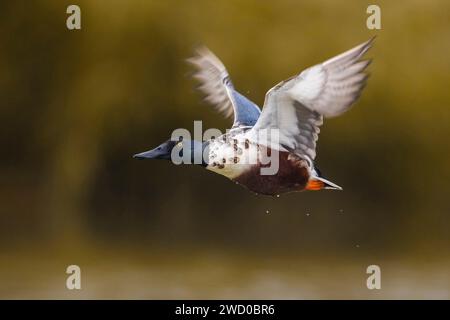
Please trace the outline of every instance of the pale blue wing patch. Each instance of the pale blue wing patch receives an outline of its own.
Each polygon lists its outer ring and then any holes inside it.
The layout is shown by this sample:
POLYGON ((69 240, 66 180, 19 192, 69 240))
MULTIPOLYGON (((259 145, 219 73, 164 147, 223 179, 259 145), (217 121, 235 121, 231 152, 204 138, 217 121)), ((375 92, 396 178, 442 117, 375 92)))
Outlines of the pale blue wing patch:
POLYGON ((258 106, 247 98, 235 90, 232 83, 229 75, 224 65, 207 47, 202 47, 196 50, 196 55, 186 60, 196 68, 196 72, 192 76, 200 82, 198 88, 205 96, 205 100, 216 108, 221 113, 228 117, 234 114, 234 120, 233 127, 246 126, 253 126, 256 122, 261 112, 258 106))

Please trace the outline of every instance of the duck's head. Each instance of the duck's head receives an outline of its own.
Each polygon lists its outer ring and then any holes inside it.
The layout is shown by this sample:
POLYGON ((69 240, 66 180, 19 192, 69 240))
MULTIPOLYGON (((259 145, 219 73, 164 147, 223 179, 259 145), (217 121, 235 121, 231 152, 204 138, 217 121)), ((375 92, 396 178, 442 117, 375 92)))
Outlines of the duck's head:
POLYGON ((132 157, 139 159, 160 159, 169 160, 171 159, 172 151, 176 146, 182 143, 183 142, 178 141, 174 141, 169 139, 161 144, 157 147, 151 150, 136 154, 132 157))
POLYGON ((202 143, 198 141, 193 140, 181 139, 177 141, 170 139, 161 144, 157 147, 151 150, 144 152, 136 154, 132 157, 139 159, 156 159, 171 160, 173 163, 178 164, 184 163, 189 164, 200 164, 205 166, 206 164, 203 160, 203 153, 208 144, 207 142, 202 143))

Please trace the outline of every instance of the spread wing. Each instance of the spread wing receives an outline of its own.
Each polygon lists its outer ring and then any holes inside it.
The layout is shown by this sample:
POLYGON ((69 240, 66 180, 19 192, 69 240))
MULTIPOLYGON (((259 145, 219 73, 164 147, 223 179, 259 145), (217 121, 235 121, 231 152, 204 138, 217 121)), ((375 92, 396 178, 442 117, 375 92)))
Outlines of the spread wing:
POLYGON ((256 135, 260 129, 278 129, 279 145, 283 148, 314 160, 316 153, 316 142, 324 117, 335 117, 347 111, 360 95, 367 79, 367 75, 363 72, 371 60, 360 60, 371 46, 374 38, 320 64, 316 65, 305 70, 300 74, 278 84, 267 92, 262 113, 254 127, 249 131, 249 135, 256 135))
POLYGON ((196 71, 193 76, 200 82, 199 90, 205 95, 205 100, 216 107, 216 109, 227 117, 229 117, 234 114, 234 120, 233 127, 244 126, 253 126, 258 119, 261 112, 258 106, 242 95, 235 90, 232 83, 229 75, 224 65, 210 50, 205 47, 200 47, 196 52, 195 56, 186 60, 196 67, 196 71))

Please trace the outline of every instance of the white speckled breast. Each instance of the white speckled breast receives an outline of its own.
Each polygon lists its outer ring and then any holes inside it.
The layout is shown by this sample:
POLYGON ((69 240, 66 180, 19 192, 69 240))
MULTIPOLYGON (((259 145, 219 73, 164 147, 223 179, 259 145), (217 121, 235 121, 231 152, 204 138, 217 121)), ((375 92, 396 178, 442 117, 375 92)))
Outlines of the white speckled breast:
POLYGON ((243 131, 234 133, 232 132, 223 135, 214 140, 212 140, 209 146, 209 159, 207 169, 227 177, 233 179, 257 165, 257 161, 259 154, 259 149, 257 144, 250 141, 246 138, 243 131))

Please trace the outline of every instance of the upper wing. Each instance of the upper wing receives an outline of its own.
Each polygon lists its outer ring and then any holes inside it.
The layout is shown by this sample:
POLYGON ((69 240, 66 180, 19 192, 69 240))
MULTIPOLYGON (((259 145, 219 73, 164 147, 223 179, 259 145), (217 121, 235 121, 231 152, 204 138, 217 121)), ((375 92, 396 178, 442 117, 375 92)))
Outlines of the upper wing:
POLYGON ((197 50, 195 56, 186 60, 196 67, 196 73, 192 76, 201 82, 199 89, 206 95, 205 100, 214 105, 217 109, 228 117, 234 113, 234 120, 233 127, 242 126, 253 126, 258 119, 261 112, 258 106, 236 91, 234 88, 228 73, 224 65, 207 47, 202 47, 197 50))
POLYGON ((374 38, 333 58, 305 70, 300 74, 278 84, 267 92, 262 113, 254 127, 250 130, 249 134, 254 135, 261 129, 278 129, 279 145, 283 148, 308 157, 313 161, 316 155, 316 142, 318 138, 319 128, 323 121, 323 117, 332 117, 337 116, 347 111, 360 95, 367 79, 367 75, 363 72, 371 60, 359 60, 371 46, 374 38))

